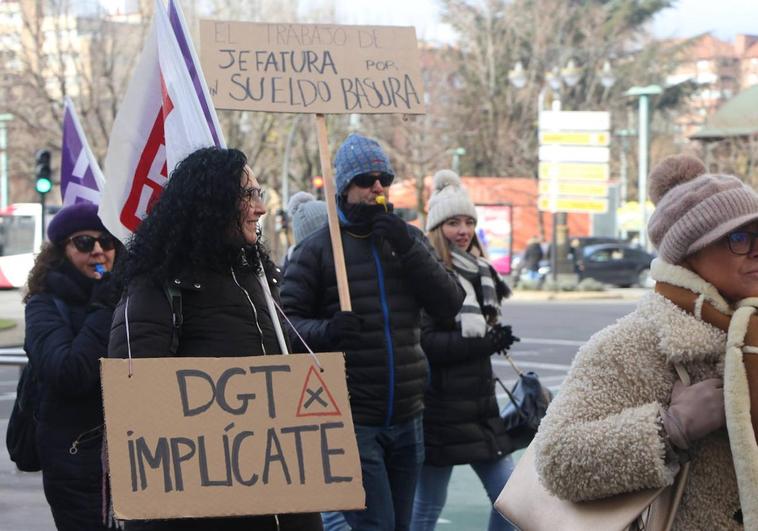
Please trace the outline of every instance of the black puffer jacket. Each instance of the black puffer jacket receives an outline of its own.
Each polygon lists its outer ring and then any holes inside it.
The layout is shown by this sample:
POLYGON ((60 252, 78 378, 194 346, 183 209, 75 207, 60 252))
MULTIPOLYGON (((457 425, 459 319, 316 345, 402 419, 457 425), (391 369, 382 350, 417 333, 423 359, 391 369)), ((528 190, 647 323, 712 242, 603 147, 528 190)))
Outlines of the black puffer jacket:
MULTIPOLYGON (((176 356, 185 357, 218 357, 275 354, 281 353, 261 287, 252 268, 236 267, 234 278, 231 272, 207 272, 201 275, 181 275, 172 281, 181 290, 183 323, 178 331, 180 335, 176 356)), ((146 277, 141 277, 129 282, 125 296, 117 307, 114 316, 109 348, 109 357, 126 358, 128 354, 124 321, 124 307, 127 295, 129 299, 129 331, 133 358, 170 356, 174 329, 172 320, 173 314, 167 295, 162 286, 146 277)), ((273 295, 277 293, 278 278, 270 281, 273 295)))
MULTIPOLYGON (((490 350, 481 350, 480 341, 470 341, 462 336, 459 324, 454 319, 435 319, 425 313, 422 320, 422 346, 429 360, 431 368, 431 381, 425 395, 424 434, 426 458, 425 463, 434 466, 445 466, 493 460, 513 451, 513 446, 500 417, 495 392, 490 350)), ((509 291, 492 269, 500 300, 509 291)), ((481 301, 481 284, 473 284, 481 301)))
MULTIPOLYGON (((271 316, 268 311, 262 288, 252 267, 239 265, 228 271, 207 272, 201 275, 181 275, 172 282, 181 289, 183 322, 178 332, 178 343, 175 356, 187 357, 220 357, 253 356, 281 353, 271 316)), ((174 329, 172 321, 173 314, 167 295, 161 285, 145 277, 140 277, 130 282, 127 288, 131 353, 134 358, 170 356, 174 329)), ((278 525, 273 516, 207 518, 158 521, 132 521, 125 528, 130 531, 183 531, 212 529, 220 531, 245 530, 318 531, 322 529, 320 515, 316 513, 279 515, 278 525)), ((108 355, 112 357, 124 358, 128 356, 124 314, 125 296, 117 307, 114 316, 108 355)), ((272 294, 277 299, 280 279, 273 269, 266 272, 272 294)))
POLYGON ((40 400, 38 414, 37 441, 42 469, 44 490, 58 530, 102 530, 102 478, 101 453, 103 415, 99 371, 99 358, 106 356, 112 309, 90 306, 88 302, 95 281, 85 277, 66 261, 60 268, 50 271, 46 277, 47 291, 31 296, 25 307, 25 349, 40 380, 40 400), (54 298, 62 300, 65 317, 56 304, 54 298), (76 440, 76 453, 69 452, 76 440))
MULTIPOLYGON (((420 312, 422 308, 438 318, 452 317, 458 312, 463 300, 463 292, 452 274, 446 270, 422 233, 414 227, 408 226, 415 241, 407 253, 399 256, 387 242, 376 243, 367 230, 342 225, 341 233, 353 311, 364 318, 363 333, 366 347, 346 352, 347 380, 353 418, 357 425, 390 425, 408 420, 423 411, 423 393, 428 375, 427 361, 420 347, 420 312)), ((328 352, 338 350, 329 341, 326 330, 330 318, 340 309, 334 263, 328 227, 323 227, 298 244, 289 261, 282 290, 282 299, 287 315, 314 351, 328 352)), ((289 338, 296 344, 296 337, 292 334, 289 338)))

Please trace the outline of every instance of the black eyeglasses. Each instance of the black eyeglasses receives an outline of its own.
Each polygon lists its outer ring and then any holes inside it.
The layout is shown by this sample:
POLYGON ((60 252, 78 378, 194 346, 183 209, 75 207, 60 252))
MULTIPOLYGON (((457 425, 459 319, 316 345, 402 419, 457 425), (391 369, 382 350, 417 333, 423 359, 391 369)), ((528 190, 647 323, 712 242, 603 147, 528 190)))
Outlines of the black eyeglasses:
POLYGON ((66 243, 72 242, 78 251, 86 253, 92 252, 94 248, 95 242, 99 243, 103 251, 109 251, 115 249, 115 239, 112 235, 104 234, 98 237, 94 237, 89 235, 81 235, 75 236, 66 240, 66 243))
POLYGON ((393 175, 386 173, 382 173, 378 175, 373 175, 369 173, 366 173, 355 176, 350 182, 361 188, 370 188, 378 179, 382 187, 387 187, 391 185, 394 179, 393 175))
POLYGON ((758 233, 740 230, 728 234, 726 238, 730 251, 734 254, 742 256, 750 254, 754 248, 755 242, 758 237, 758 233))
POLYGON ((262 188, 258 187, 249 187, 247 188, 242 188, 240 193, 242 200, 251 203, 255 201, 264 202, 265 195, 266 191, 262 188))

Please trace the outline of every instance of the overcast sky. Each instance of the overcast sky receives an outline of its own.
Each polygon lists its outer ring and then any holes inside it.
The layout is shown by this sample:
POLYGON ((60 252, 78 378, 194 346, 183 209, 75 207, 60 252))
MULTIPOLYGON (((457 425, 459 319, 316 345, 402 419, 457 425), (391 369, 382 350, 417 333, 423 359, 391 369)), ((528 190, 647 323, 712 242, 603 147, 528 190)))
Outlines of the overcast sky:
MULTIPOLYGON (((758 0, 679 0, 674 8, 667 9, 660 14, 653 23, 653 32, 660 37, 685 37, 711 31, 720 38, 731 41, 736 33, 758 33, 758 0)), ((439 3, 435 0, 337 0, 337 9, 340 23, 354 24, 403 25, 416 25, 418 38, 447 41, 451 39, 452 33, 449 29, 439 23, 439 3)), ((321 0, 305 0, 305 4, 322 4, 321 0)))
MULTIPOLYGON (((710 31, 721 39, 730 40, 738 33, 751 33, 758 34, 758 0, 677 0, 675 7, 662 12, 653 23, 653 32, 660 37, 687 37, 710 31)), ((436 0, 336 0, 338 23, 347 24, 412 25, 416 27, 418 38, 433 41, 452 41, 453 34, 449 27, 439 23, 440 3, 436 0)), ((312 6, 320 6, 332 0, 300 0, 301 7, 305 12, 312 6)), ((127 3, 131 0, 99 0, 104 5, 111 7, 127 3)), ((202 0, 179 0, 186 12, 192 1, 202 5, 202 0)), ((76 0, 82 5, 95 4, 98 0, 76 0)))
POLYGON ((679 36, 686 37, 710 31, 720 38, 727 40, 733 40, 734 35, 738 33, 758 34, 758 1, 752 0, 719 0, 715 2, 711 0, 679 0, 675 8, 669 9, 661 13, 654 22, 653 29, 656 35, 663 37, 679 36))

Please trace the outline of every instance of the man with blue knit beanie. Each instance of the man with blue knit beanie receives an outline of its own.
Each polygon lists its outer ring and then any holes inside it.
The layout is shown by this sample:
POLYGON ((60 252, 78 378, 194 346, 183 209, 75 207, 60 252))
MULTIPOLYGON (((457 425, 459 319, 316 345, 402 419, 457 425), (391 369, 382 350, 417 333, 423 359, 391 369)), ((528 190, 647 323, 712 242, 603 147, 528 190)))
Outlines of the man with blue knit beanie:
MULTIPOLYGON (((285 273, 281 297, 287 314, 302 337, 314 351, 345 351, 347 381, 361 462, 367 509, 343 512, 344 518, 353 530, 408 530, 417 477, 424 457, 423 432, 421 418, 428 367, 419 343, 421 309, 438 318, 455 318, 465 296, 453 275, 447 271, 420 230, 407 224, 393 212, 393 206, 388 201, 388 190, 394 178, 394 172, 388 158, 376 141, 357 134, 351 134, 340 147, 335 158, 335 176, 340 227, 353 311, 340 311, 334 264, 328 226, 320 228, 294 249, 285 273)), ((297 336, 291 332, 292 343, 305 351, 297 336)), ((325 529, 335 531, 327 520, 325 529)))

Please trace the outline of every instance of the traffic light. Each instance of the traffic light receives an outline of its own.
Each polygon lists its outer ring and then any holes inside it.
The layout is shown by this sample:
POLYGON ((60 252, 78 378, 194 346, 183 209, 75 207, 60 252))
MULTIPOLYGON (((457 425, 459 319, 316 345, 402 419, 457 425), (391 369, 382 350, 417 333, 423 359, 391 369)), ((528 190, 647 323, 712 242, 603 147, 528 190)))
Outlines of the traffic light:
POLYGON ((50 163, 51 158, 50 151, 45 149, 40 149, 35 155, 35 159, 36 163, 35 168, 35 176, 36 180, 35 187, 38 193, 43 196, 49 192, 52 188, 51 172, 50 163))
POLYGON ((323 177, 319 176, 313 176, 312 179, 312 184, 315 194, 318 199, 323 199, 323 193, 324 181, 323 177))

